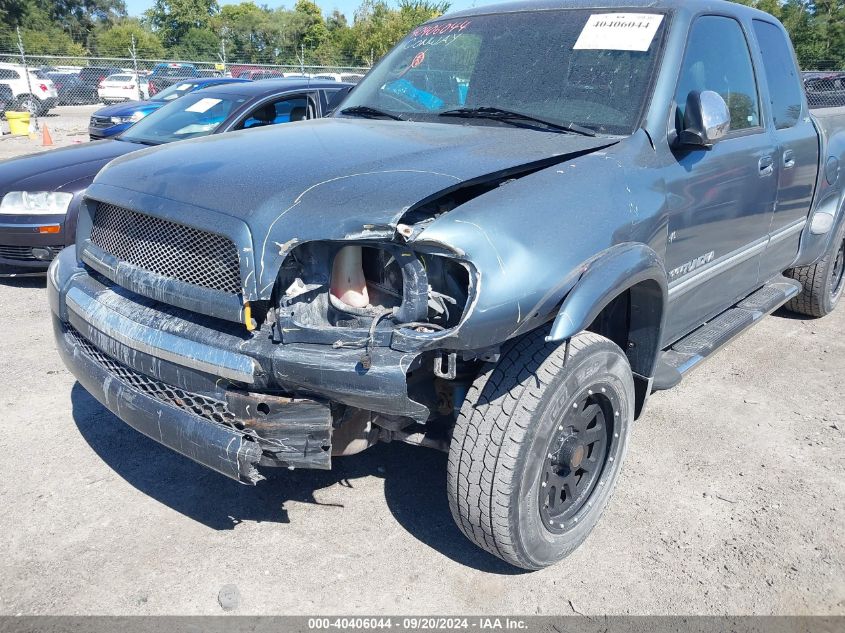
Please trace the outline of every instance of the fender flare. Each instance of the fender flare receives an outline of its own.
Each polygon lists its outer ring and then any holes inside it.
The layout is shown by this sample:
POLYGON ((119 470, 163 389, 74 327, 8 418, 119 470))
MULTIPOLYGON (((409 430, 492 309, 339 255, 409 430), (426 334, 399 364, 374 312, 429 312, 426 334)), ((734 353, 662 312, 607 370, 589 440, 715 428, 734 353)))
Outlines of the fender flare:
MULTIPOLYGON (((825 235, 826 239, 825 244, 819 259, 827 255, 835 245, 834 240, 845 223, 845 190, 838 196, 838 202, 834 216, 833 225, 830 231, 825 235)), ((811 225, 815 213, 810 215, 808 224, 811 225)))
POLYGON ((647 378, 653 376, 654 367, 659 352, 665 318, 665 308, 668 302, 668 283, 663 260, 653 249, 643 243, 623 243, 604 250, 582 266, 583 272, 563 301, 546 340, 550 342, 563 342, 589 327, 608 304, 623 293, 636 287, 637 295, 632 302, 628 349, 623 350, 628 355, 633 372, 647 378))

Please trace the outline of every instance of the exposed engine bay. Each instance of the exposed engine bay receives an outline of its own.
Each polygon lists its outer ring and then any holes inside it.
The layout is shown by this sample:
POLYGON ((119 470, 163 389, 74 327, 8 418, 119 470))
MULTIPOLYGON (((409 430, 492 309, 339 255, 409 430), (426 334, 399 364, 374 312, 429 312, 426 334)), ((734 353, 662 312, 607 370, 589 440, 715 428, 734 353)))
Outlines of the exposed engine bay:
MULTIPOLYGON (((442 256, 416 253, 404 245, 389 243, 368 244, 310 243, 296 248, 286 259, 279 276, 278 295, 274 298, 275 314, 272 325, 273 341, 280 344, 309 343, 328 345, 335 350, 354 350, 358 359, 355 371, 368 372, 372 368, 374 348, 390 347, 395 334, 405 331, 434 335, 458 324, 466 308, 470 291, 470 272, 464 263, 442 256)), ((411 418, 380 415, 358 410, 347 410, 337 422, 332 444, 332 454, 349 454, 367 447, 377 440, 395 439, 442 448, 448 446, 447 434, 456 406, 460 406, 466 387, 459 376, 469 379, 473 374, 458 369, 457 354, 422 353, 408 370, 407 379, 409 397, 424 404, 433 412, 438 433, 431 434, 411 418)))

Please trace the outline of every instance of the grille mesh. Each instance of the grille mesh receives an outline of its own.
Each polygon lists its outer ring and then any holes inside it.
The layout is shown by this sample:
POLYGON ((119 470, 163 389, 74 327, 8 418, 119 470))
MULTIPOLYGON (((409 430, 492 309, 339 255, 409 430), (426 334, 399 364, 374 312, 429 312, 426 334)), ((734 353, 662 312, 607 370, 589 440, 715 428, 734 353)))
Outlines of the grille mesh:
POLYGON ((67 331, 82 351, 101 367, 120 380, 145 394, 172 406, 219 424, 234 426, 235 416, 229 409, 226 402, 182 390, 142 374, 126 366, 105 354, 95 347, 76 330, 68 326, 67 331))
POLYGON ((114 257, 148 271, 187 283, 237 295, 241 291, 239 262, 237 248, 231 240, 223 236, 143 214, 110 204, 98 202, 91 235, 91 242, 114 257))

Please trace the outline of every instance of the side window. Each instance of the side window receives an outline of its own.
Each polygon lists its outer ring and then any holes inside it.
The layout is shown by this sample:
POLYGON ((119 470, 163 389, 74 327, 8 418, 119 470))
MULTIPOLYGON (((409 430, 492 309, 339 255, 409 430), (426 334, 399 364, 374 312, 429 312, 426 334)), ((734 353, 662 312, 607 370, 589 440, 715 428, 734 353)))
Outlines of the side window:
POLYGON ((798 73, 793 56, 782 31, 776 25, 760 20, 753 20, 754 31, 761 50, 771 102, 774 122, 777 129, 789 128, 797 124, 801 116, 802 98, 798 73))
POLYGON ((15 71, 10 69, 0 69, 0 80, 15 80, 20 78, 19 74, 15 71))
POLYGON ((675 99, 681 122, 688 94, 692 91, 713 90, 723 97, 728 106, 731 116, 731 130, 741 130, 760 126, 758 93, 748 45, 739 23, 735 19, 719 16, 704 16, 697 19, 691 29, 675 99))
POLYGON ((345 87, 338 89, 328 89, 321 91, 323 98, 323 103, 322 108, 323 116, 327 116, 335 110, 345 98, 351 89, 351 87, 345 87))
POLYGON ((252 111, 243 119, 236 129, 248 129, 314 118, 315 109, 307 96, 295 96, 263 104, 252 111))
POLYGON ((336 96, 340 89, 320 89, 321 103, 321 108, 324 115, 330 110, 329 104, 334 104, 338 101, 336 96))

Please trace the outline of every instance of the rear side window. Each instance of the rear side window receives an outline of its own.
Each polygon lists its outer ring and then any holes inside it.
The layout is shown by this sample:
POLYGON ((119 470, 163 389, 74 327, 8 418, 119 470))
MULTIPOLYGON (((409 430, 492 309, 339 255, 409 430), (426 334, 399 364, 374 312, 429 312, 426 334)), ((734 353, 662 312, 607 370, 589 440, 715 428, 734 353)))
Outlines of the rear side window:
POLYGON ((280 100, 276 102, 263 105, 253 111, 238 125, 237 129, 248 129, 302 120, 308 118, 309 106, 307 96, 297 96, 280 100))
POLYGON ((784 35, 778 27, 768 22, 754 19, 753 27, 761 50, 771 101, 774 122, 777 129, 789 128, 797 124, 800 118, 802 105, 801 89, 793 56, 784 35))
POLYGON ((727 104, 731 115, 731 131, 760 127, 758 92, 749 50, 745 36, 738 22, 731 18, 716 16, 704 16, 697 19, 691 29, 676 95, 676 101, 681 122, 688 94, 692 91, 714 91, 721 95, 727 104))

